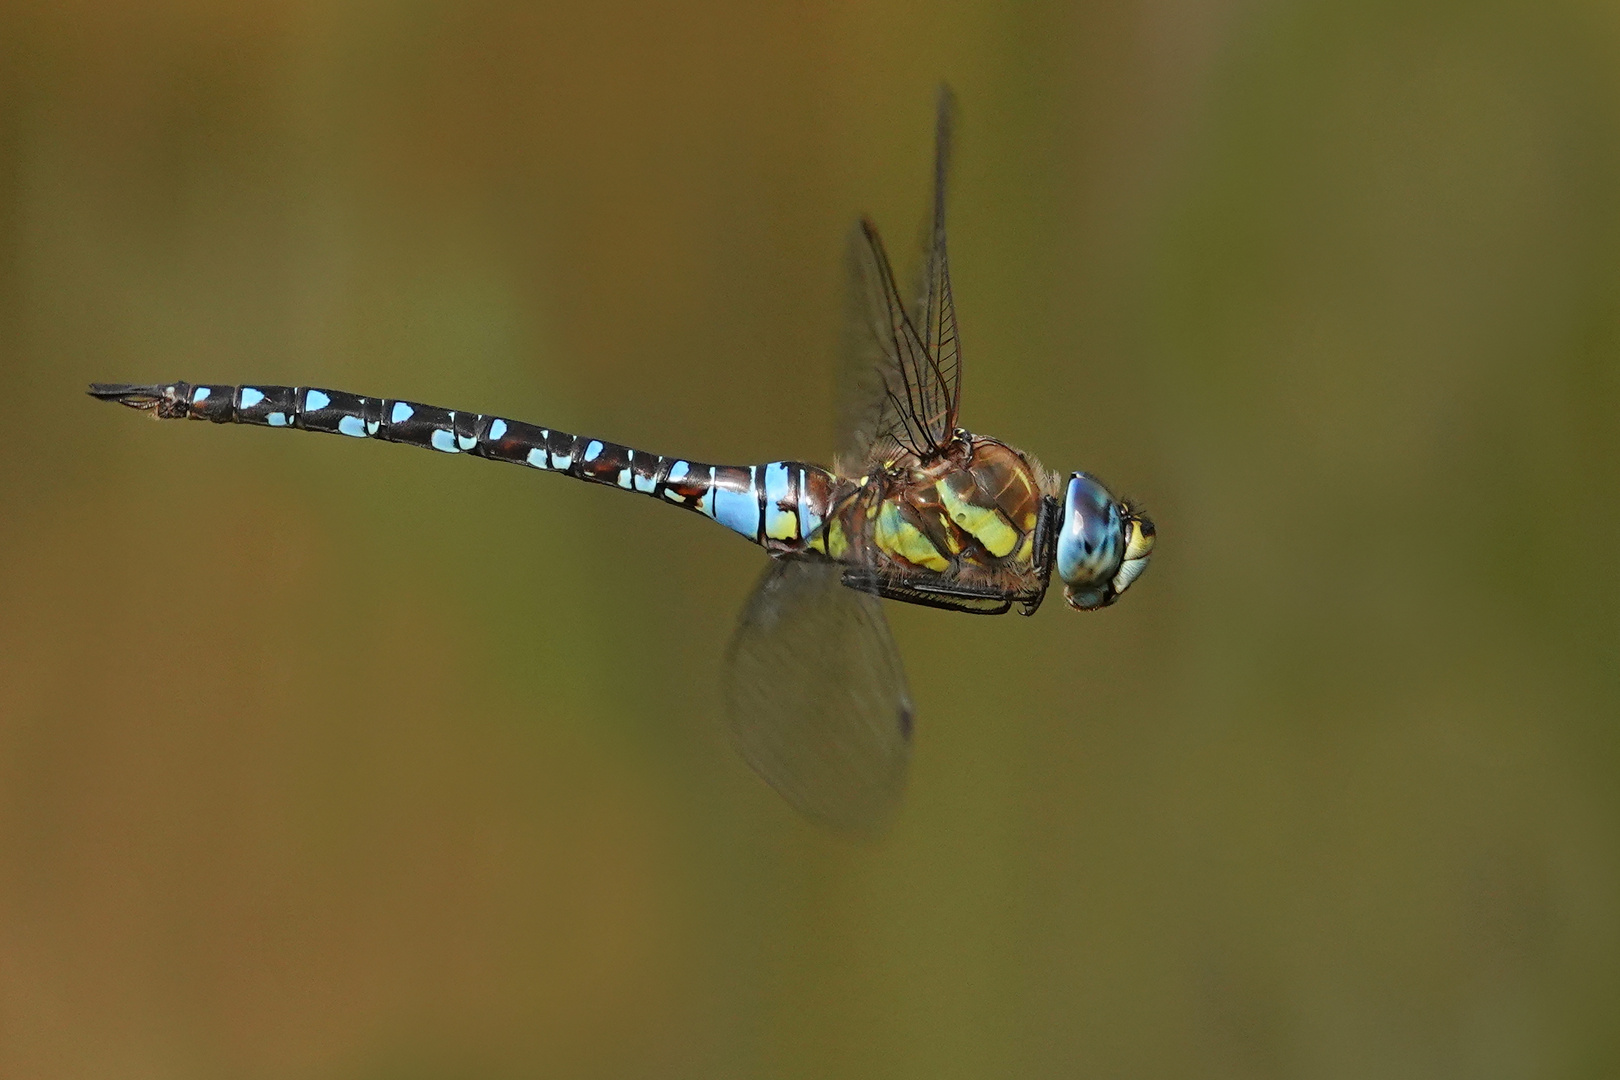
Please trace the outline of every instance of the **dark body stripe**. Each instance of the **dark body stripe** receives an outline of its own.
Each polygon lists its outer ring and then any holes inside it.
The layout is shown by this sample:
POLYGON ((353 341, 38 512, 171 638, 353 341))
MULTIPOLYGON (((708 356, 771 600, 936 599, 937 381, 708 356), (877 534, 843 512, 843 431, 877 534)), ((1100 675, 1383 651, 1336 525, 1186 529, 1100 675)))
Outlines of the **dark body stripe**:
POLYGON ((642 493, 707 516, 776 553, 801 552, 827 519, 831 507, 855 486, 814 465, 793 460, 748 466, 717 466, 640 451, 628 446, 494 416, 314 387, 172 383, 159 385, 93 384, 91 395, 155 413, 158 417, 291 428, 399 443, 451 454, 459 453, 559 473, 606 486, 642 493))

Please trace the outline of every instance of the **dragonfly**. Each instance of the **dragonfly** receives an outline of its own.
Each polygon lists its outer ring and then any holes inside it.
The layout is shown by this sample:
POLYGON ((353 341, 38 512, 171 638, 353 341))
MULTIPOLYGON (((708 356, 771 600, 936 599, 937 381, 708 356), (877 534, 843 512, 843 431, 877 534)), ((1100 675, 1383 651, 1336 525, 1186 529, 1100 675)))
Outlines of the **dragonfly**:
POLYGON ((1111 606, 1147 568, 1157 533, 1148 515, 1085 471, 1060 477, 1004 441, 972 433, 958 423, 963 367, 947 255, 945 211, 955 105, 949 90, 941 90, 936 117, 932 204, 916 287, 902 293, 876 226, 863 216, 849 239, 847 339, 839 389, 839 450, 830 466, 792 459, 745 465, 708 464, 500 416, 321 388, 247 384, 91 384, 91 396, 170 418, 330 433, 483 458, 634 492, 708 518, 768 552, 769 564, 742 611, 725 656, 724 698, 729 735, 743 758, 799 812, 838 831, 871 834, 885 829, 901 801, 913 743, 915 705, 881 599, 973 614, 1035 613, 1056 570, 1067 606, 1086 612, 1111 606))

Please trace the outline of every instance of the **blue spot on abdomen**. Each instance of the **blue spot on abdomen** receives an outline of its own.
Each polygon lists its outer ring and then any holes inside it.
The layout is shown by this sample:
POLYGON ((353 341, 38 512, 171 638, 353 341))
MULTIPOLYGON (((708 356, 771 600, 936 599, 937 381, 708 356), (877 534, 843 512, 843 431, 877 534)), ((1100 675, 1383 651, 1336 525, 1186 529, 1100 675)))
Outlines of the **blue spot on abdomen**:
POLYGON ((752 540, 759 536, 760 510, 753 480, 756 468, 750 467, 751 483, 746 491, 740 492, 723 487, 715 487, 713 504, 715 520, 752 540))

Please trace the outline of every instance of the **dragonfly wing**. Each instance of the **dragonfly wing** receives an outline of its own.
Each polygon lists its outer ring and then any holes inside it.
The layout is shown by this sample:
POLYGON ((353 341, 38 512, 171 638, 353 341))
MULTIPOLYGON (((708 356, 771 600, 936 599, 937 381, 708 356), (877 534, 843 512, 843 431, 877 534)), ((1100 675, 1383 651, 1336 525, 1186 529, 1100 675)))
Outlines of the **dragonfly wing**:
POLYGON ((914 711, 901 659, 877 596, 843 586, 838 565, 785 559, 774 560, 747 603, 728 651, 726 692, 730 735, 744 759, 800 812, 840 831, 871 834, 881 830, 892 816, 903 792, 910 755, 914 711))
POLYGON ((929 402, 930 412, 941 415, 940 428, 947 439, 957 426, 961 379, 961 362, 948 264, 946 237, 946 201, 956 100, 949 88, 942 85, 937 106, 933 206, 926 237, 922 287, 914 317, 920 331, 933 376, 930 386, 938 392, 929 402))
POLYGON ((881 237, 870 220, 862 219, 850 235, 846 261, 847 296, 843 350, 844 365, 839 384, 840 465, 851 472, 865 472, 903 446, 922 456, 935 444, 923 418, 923 404, 915 390, 915 374, 926 367, 926 350, 902 302, 881 237))
POLYGON ((957 424, 961 367, 946 249, 945 202, 955 99, 942 87, 937 118, 933 208, 928 227, 918 301, 908 311, 879 233, 870 220, 862 218, 850 238, 847 263, 846 335, 840 393, 840 450, 847 468, 869 465, 902 447, 924 458, 946 446, 957 424))

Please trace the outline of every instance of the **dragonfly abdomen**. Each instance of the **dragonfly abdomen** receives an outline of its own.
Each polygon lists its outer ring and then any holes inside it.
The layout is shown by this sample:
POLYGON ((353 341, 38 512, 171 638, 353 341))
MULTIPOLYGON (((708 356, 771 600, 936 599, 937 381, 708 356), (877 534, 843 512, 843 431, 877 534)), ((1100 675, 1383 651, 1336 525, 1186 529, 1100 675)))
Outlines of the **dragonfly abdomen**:
POLYGON ((463 454, 521 465, 650 496, 704 515, 775 553, 799 552, 827 518, 838 482, 828 471, 804 462, 784 461, 745 466, 719 466, 656 454, 608 441, 494 416, 321 388, 262 385, 199 385, 179 382, 159 385, 93 384, 91 395, 152 412, 164 419, 189 419, 290 428, 398 443, 451 454, 463 454))

